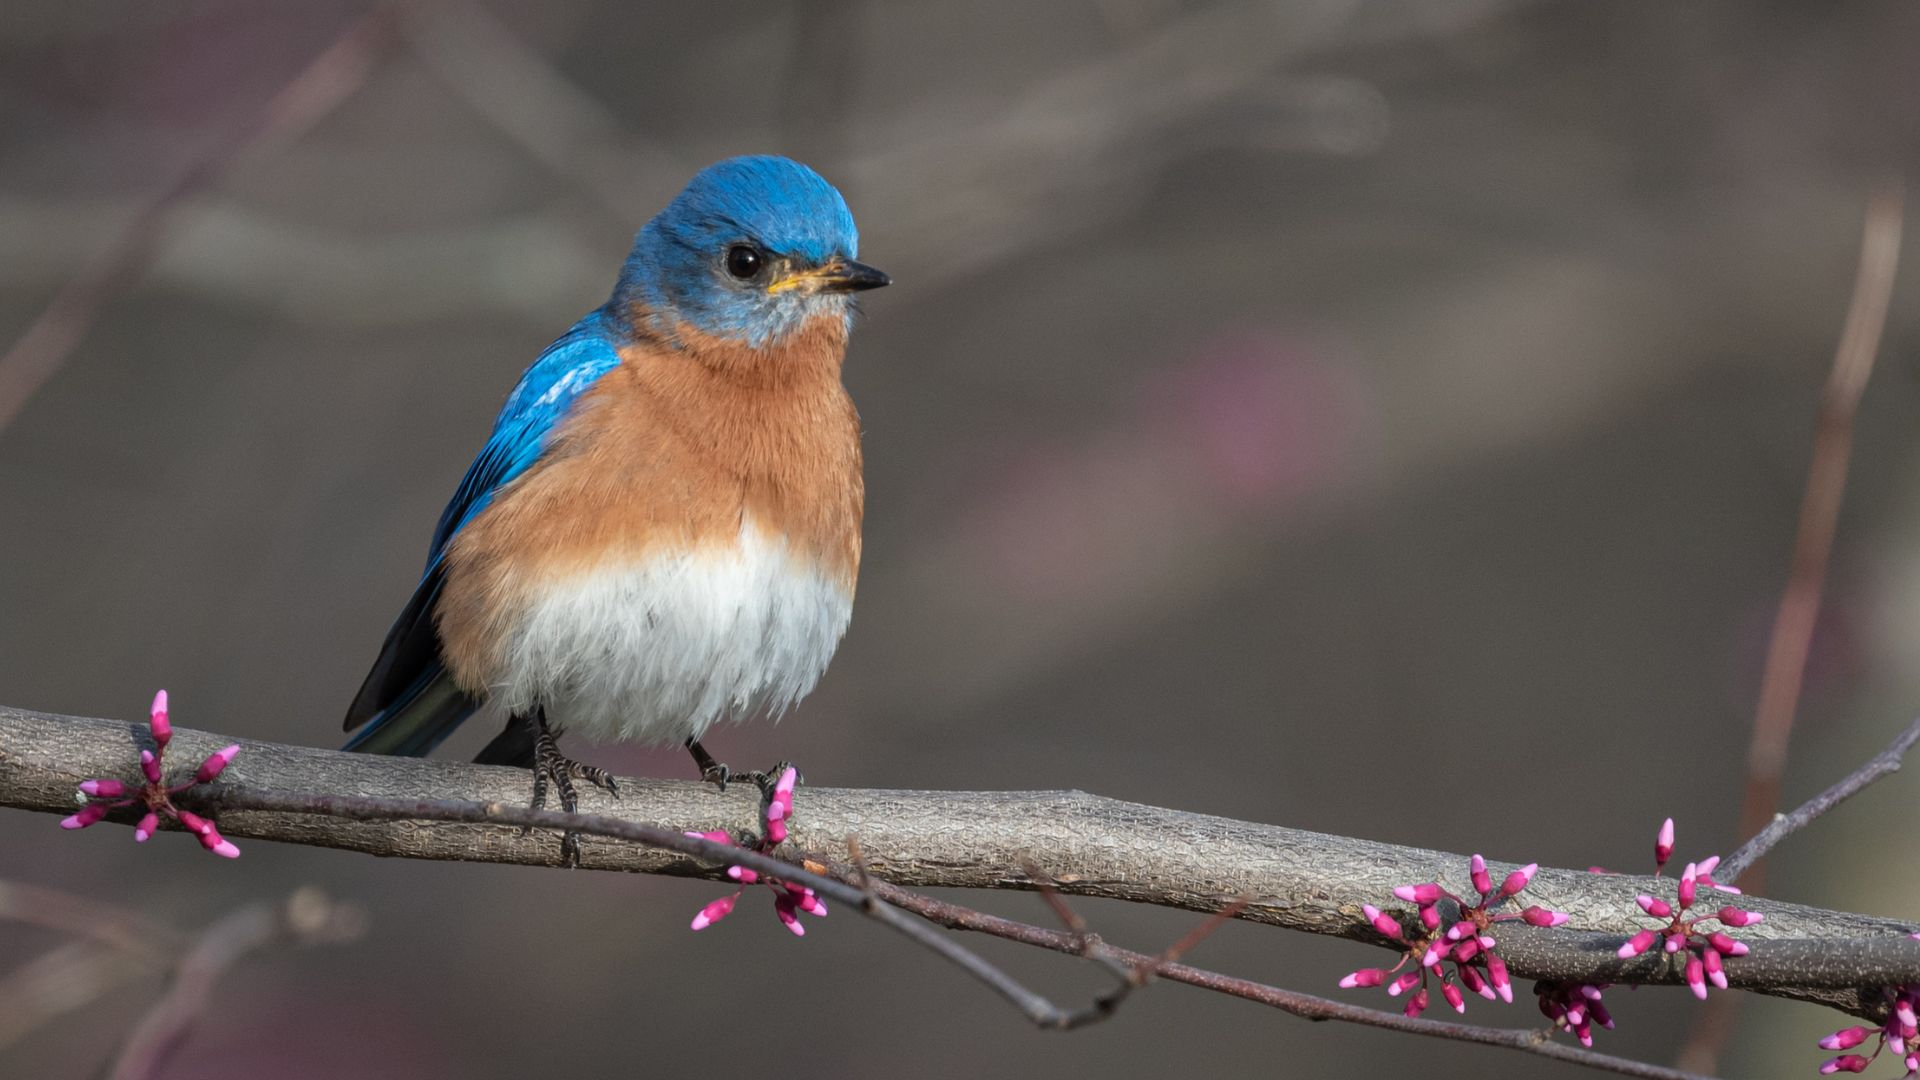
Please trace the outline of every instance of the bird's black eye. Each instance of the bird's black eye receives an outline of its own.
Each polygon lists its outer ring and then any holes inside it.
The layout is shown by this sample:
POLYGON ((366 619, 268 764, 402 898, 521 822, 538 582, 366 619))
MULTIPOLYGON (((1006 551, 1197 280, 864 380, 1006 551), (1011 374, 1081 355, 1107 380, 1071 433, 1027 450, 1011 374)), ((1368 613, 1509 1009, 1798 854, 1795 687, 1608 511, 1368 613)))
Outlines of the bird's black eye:
POLYGON ((736 244, 728 249, 725 261, 726 271, 735 278, 744 280, 753 278, 759 273, 764 263, 762 253, 753 246, 746 244, 736 244))

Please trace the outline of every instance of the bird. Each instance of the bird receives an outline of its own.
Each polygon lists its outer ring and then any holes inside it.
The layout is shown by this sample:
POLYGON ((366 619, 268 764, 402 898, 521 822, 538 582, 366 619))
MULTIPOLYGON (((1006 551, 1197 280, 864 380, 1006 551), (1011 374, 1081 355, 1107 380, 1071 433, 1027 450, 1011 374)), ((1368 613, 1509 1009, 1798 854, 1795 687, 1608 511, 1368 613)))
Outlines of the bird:
MULTIPOLYGON (((576 809, 576 778, 617 793, 612 776, 560 753, 559 734, 686 746, 703 778, 724 789, 731 774, 699 742, 716 722, 782 714, 812 691, 851 621, 865 503, 859 418, 841 376, 859 293, 890 284, 888 274, 858 261, 858 229, 841 193, 812 168, 784 157, 754 154, 710 164, 638 232, 609 298, 546 348, 519 379, 434 529, 424 570, 345 715, 346 750, 423 757, 476 712, 505 722, 475 760, 533 769, 533 806, 543 806, 550 783, 567 812, 576 809)), ((564 862, 578 866, 578 838, 563 837, 564 862)))

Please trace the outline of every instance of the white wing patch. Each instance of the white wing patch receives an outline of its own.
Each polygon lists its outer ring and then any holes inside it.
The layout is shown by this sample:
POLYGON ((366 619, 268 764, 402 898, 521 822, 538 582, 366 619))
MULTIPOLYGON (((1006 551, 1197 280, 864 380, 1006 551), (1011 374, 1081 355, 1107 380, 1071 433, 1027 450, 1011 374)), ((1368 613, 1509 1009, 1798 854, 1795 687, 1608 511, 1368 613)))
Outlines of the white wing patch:
POLYGON ((588 737, 666 743, 699 736, 716 721, 765 714, 778 716, 810 691, 824 671, 851 618, 851 598, 841 585, 789 550, 787 541, 746 521, 734 546, 655 555, 641 561, 605 565, 533 588, 525 615, 507 647, 493 703, 515 713, 542 703, 551 722, 588 737))

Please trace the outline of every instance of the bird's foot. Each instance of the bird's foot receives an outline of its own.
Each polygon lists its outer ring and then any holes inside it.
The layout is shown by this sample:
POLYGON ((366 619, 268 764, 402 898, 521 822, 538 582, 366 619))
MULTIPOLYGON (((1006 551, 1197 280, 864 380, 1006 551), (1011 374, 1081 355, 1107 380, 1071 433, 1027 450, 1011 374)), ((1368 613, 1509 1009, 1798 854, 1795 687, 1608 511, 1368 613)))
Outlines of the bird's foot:
POLYGON ((702 781, 714 784, 718 790, 724 792, 732 776, 731 770, 726 765, 715 760, 696 738, 690 738, 684 743, 701 773, 702 781))
MULTIPOLYGON (((539 732, 535 741, 534 786, 530 807, 540 809, 545 805, 550 785, 558 794, 561 807, 567 813, 577 813, 577 796, 573 781, 579 778, 618 796, 618 788, 613 776, 604 770, 570 759, 560 752, 555 735, 542 716, 539 721, 539 732)), ((580 863, 579 833, 568 829, 563 834, 561 844, 563 866, 576 869, 580 863)))

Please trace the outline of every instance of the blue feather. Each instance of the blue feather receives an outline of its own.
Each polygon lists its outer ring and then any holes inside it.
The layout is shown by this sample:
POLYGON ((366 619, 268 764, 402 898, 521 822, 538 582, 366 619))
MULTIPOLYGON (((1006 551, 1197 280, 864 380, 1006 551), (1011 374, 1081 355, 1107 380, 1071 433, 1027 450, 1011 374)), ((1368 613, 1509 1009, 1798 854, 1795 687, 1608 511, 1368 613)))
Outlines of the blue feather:
POLYGON ((532 466, 578 397, 621 361, 611 325, 604 311, 594 312, 549 346, 524 374, 503 407, 490 436, 441 515, 432 540, 427 565, 411 599, 389 631, 381 653, 346 714, 346 730, 366 725, 345 745, 347 750, 424 756, 478 708, 478 703, 454 687, 440 659, 433 610, 441 589, 446 544, 489 504, 498 491, 532 466))

